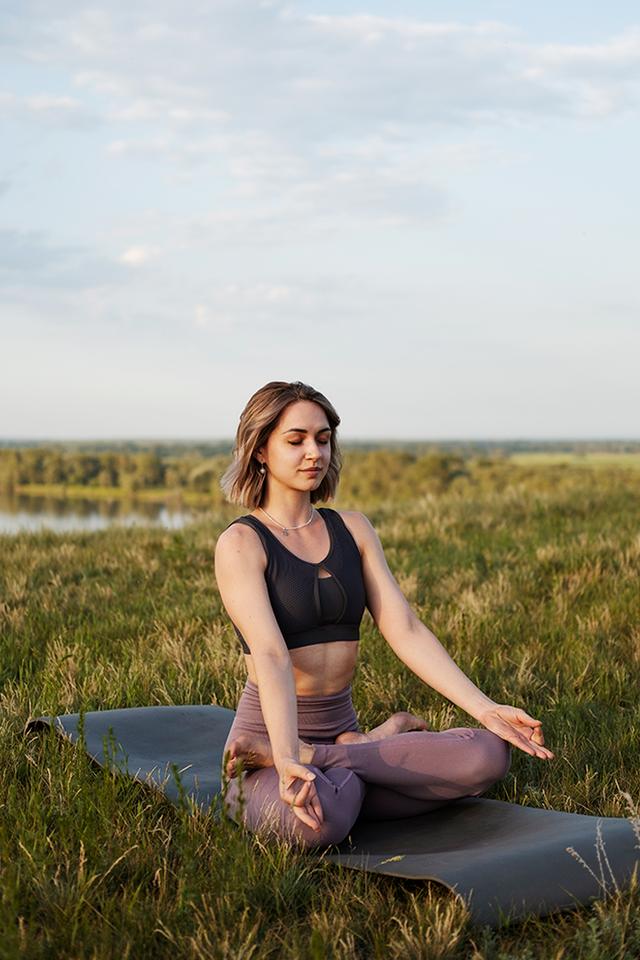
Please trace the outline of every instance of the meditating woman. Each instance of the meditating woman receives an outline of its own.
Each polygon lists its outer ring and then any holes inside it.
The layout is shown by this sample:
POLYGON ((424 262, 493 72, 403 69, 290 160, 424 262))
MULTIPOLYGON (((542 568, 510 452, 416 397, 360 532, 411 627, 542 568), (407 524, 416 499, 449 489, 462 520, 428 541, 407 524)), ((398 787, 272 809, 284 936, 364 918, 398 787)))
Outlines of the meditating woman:
POLYGON ((225 801, 227 813, 254 831, 265 831, 313 847, 342 841, 359 816, 370 819, 402 818, 430 811, 456 798, 480 795, 509 771, 511 744, 542 760, 554 756, 544 745, 541 722, 517 707, 498 704, 479 690, 456 665, 431 631, 415 616, 387 565, 379 538, 365 514, 313 507, 334 497, 342 464, 336 432, 341 419, 324 395, 302 382, 269 382, 251 397, 241 415, 232 462, 221 482, 228 500, 253 510, 225 528, 216 545, 215 568, 220 595, 244 650, 248 676, 225 747, 224 769, 229 779, 225 801), (361 732, 352 702, 351 688, 358 652, 359 628, 365 607, 395 654, 422 680, 468 713, 481 726, 431 732, 423 720, 406 712, 395 713, 373 731, 361 732))

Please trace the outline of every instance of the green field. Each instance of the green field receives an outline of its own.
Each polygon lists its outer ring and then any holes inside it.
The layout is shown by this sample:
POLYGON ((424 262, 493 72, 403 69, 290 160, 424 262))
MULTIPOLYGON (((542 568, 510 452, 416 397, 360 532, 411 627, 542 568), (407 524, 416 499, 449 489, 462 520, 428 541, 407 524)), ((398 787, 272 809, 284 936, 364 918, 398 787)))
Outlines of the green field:
POLYGON ((564 464, 591 468, 596 467, 640 469, 640 453, 611 453, 594 451, 590 453, 535 452, 514 454, 510 455, 509 460, 516 464, 526 466, 543 466, 564 464))
MULTIPOLYGON (((251 958, 398 958, 599 960, 640 956, 640 890, 634 889, 578 911, 497 930, 470 927, 463 907, 438 887, 339 869, 281 844, 263 844, 231 823, 204 813, 191 815, 129 780, 97 771, 82 754, 51 736, 23 734, 29 716, 151 704, 214 702, 233 708, 244 682, 242 654, 214 587, 212 555, 216 536, 238 511, 219 509, 180 533, 146 528, 67 535, 43 533, 0 538, 1 749, 0 780, 1 957, 49 958, 251 958)), ((510 774, 489 795, 518 803, 597 815, 628 816, 640 798, 640 628, 638 622, 638 574, 640 566, 640 474, 634 470, 534 467, 529 459, 526 468, 486 465, 467 478, 399 500, 382 484, 379 495, 335 504, 363 508, 380 533, 389 562, 409 600, 469 675, 493 698, 520 705, 544 721, 547 740, 557 759, 546 764, 515 751, 510 774)), ((365 615, 354 700, 364 729, 400 708, 420 712, 435 729, 472 722, 406 671, 365 615)))

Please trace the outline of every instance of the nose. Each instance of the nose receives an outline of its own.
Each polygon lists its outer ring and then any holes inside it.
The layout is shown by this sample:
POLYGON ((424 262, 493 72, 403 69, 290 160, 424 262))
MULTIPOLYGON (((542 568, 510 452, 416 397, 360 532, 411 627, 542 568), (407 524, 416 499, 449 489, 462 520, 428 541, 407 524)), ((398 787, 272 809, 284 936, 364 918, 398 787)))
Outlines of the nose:
POLYGON ((305 460, 309 467, 322 460, 322 451, 316 441, 310 440, 305 451, 305 460))

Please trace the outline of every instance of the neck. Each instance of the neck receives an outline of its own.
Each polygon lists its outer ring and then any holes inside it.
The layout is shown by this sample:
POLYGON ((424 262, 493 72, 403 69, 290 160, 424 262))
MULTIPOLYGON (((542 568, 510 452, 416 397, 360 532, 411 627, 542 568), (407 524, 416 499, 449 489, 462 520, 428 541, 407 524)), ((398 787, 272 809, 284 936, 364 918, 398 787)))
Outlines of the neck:
POLYGON ((311 512, 310 494, 307 492, 288 490, 277 492, 269 490, 260 506, 284 526, 296 526, 305 522, 309 519, 311 512))

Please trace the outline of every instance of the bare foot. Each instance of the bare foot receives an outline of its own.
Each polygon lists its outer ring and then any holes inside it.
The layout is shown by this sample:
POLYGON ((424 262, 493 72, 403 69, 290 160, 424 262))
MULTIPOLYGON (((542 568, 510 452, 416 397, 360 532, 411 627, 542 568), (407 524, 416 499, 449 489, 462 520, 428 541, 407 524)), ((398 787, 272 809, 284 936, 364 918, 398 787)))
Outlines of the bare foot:
MULTIPOLYGON (((267 736, 256 734, 238 734, 227 746, 228 758, 225 769, 227 776, 231 779, 237 776, 239 762, 241 759, 244 771, 274 766, 271 744, 267 736)), ((425 730, 429 728, 423 719, 405 711, 393 713, 385 722, 365 733, 345 732, 336 737, 336 743, 346 744, 377 741, 397 734, 414 730, 425 730)), ((314 749, 313 745, 299 739, 299 762, 307 765, 313 763, 314 749)))
POLYGON ((351 732, 345 732, 336 737, 336 743, 356 743, 378 741, 400 733, 418 730, 424 730, 429 729, 425 720, 405 711, 393 713, 385 722, 365 733, 351 732))
POLYGON ((237 777, 239 761, 242 761, 243 769, 248 770, 273 766, 273 759, 271 747, 268 737, 258 735, 240 734, 228 744, 225 754, 229 754, 226 766, 226 773, 229 778, 237 777))
MULTIPOLYGON (((241 759, 244 771, 274 766, 272 748, 268 737, 257 734, 238 734, 228 745, 225 753, 229 755, 225 769, 228 777, 233 778, 237 777, 239 763, 241 759)), ((300 763, 309 764, 313 757, 313 746, 299 739, 299 749, 300 763)))

